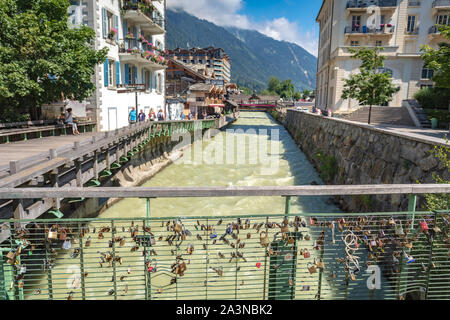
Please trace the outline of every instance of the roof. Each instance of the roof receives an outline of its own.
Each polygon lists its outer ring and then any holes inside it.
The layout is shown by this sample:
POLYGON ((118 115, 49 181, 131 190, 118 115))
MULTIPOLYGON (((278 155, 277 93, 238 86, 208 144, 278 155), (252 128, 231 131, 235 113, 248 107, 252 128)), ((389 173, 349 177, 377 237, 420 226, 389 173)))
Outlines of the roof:
POLYGON ((192 73, 196 76, 204 80, 208 79, 207 78, 207 77, 193 68, 192 68, 188 65, 176 60, 172 58, 168 58, 170 64, 171 63, 172 63, 186 70, 187 71, 192 73))
POLYGON ((318 13, 316 18, 316 22, 318 22, 318 19, 323 8, 325 3, 327 0, 323 0, 322 3, 321 7, 318 13))
POLYGON ((191 86, 190 86, 189 90, 192 91, 197 91, 210 92, 214 87, 214 85, 201 83, 198 83, 191 86))

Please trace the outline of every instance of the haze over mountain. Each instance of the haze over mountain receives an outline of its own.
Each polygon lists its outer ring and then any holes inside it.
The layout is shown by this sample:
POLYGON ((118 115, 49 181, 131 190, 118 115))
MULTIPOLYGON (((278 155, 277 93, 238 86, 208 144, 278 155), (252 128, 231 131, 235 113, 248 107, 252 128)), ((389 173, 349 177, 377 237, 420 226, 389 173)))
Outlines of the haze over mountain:
POLYGON ((297 90, 310 89, 315 87, 316 76, 317 58, 296 44, 284 41, 279 41, 264 35, 256 31, 240 29, 232 27, 223 28, 204 20, 199 19, 182 11, 167 10, 167 37, 166 41, 168 49, 215 46, 223 48, 230 57, 231 65, 232 81, 258 91, 265 89, 271 76, 277 76, 280 80, 291 79, 297 90))

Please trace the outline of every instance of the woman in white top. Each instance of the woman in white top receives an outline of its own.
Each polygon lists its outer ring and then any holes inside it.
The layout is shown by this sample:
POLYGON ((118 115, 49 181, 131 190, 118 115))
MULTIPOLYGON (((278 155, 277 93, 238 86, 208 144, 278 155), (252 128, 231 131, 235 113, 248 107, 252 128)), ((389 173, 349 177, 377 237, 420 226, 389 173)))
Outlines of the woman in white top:
POLYGON ((73 119, 72 110, 72 108, 68 108, 66 111, 65 116, 65 122, 66 124, 70 124, 72 127, 73 135, 77 135, 80 134, 77 128, 77 126, 73 119))

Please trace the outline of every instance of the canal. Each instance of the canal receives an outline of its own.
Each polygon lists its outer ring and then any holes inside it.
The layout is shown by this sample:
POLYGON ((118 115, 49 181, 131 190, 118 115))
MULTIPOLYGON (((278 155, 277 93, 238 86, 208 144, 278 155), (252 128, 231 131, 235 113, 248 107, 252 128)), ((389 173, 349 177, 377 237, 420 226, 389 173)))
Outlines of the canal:
MULTIPOLYGON (((123 237, 123 243, 116 245, 115 254, 123 258, 111 266, 100 257, 110 250, 109 240, 112 235, 106 231, 104 239, 96 236, 98 232, 105 224, 101 222, 90 223, 89 228, 92 236, 87 237, 91 245, 84 248, 84 268, 80 271, 79 256, 72 254, 77 242, 73 240, 71 248, 58 254, 51 272, 47 272, 27 290, 27 297, 33 299, 47 298, 48 293, 45 289, 51 276, 53 299, 82 299, 81 286, 85 287, 84 298, 89 299, 143 299, 148 294, 155 299, 262 299, 268 289, 269 259, 259 242, 261 234, 256 233, 255 226, 247 231, 247 246, 242 250, 246 255, 246 259, 232 259, 234 250, 219 241, 212 241, 211 230, 200 232, 200 224, 214 225, 214 232, 220 235, 224 232, 227 222, 219 226, 220 217, 232 216, 284 214, 286 199, 279 197, 230 198, 207 198, 151 199, 151 218, 161 218, 161 221, 152 222, 151 228, 156 240, 155 250, 149 258, 152 268, 158 272, 152 274, 150 283, 146 289, 145 278, 144 255, 149 252, 133 251, 135 246, 129 235, 135 224, 134 219, 147 216, 146 199, 124 199, 101 214, 100 218, 121 218, 130 220, 115 223, 116 231, 112 237, 123 237), (192 235, 178 246, 168 245, 167 238, 170 233, 165 220, 166 217, 180 217, 192 235), (170 271, 171 265, 180 254, 187 263, 186 275, 175 278, 170 271), (212 217, 206 220, 188 221, 187 217, 212 217), (195 248, 194 254, 187 254, 188 247, 195 248)), ((208 141, 198 141, 185 151, 184 156, 145 183, 144 187, 209 186, 284 186, 322 184, 320 177, 285 129, 265 113, 243 113, 237 121, 208 141)), ((301 258, 296 265, 296 273, 289 275, 289 283, 296 282, 294 292, 297 299, 317 299, 317 291, 327 292, 326 298, 332 298, 344 288, 333 284, 327 272, 318 290, 319 274, 308 272, 311 261, 301 258)), ((291 213, 340 213, 339 209, 334 205, 329 197, 315 197, 292 198, 291 213)), ((334 268, 333 277, 342 282, 347 276, 343 267, 335 267, 336 258, 345 254, 342 243, 330 249, 327 270, 334 268)), ((370 292, 360 285, 367 278, 361 277, 350 286, 361 286, 363 291, 353 290, 354 298, 365 298, 370 292)), ((305 247, 313 248, 315 235, 312 231, 306 230, 313 237, 303 240, 298 249, 305 247)), ((251 225, 262 222, 266 219, 251 218, 251 225)), ((312 260, 319 252, 311 252, 312 260)), ((330 241, 328 233, 326 241, 330 241)))

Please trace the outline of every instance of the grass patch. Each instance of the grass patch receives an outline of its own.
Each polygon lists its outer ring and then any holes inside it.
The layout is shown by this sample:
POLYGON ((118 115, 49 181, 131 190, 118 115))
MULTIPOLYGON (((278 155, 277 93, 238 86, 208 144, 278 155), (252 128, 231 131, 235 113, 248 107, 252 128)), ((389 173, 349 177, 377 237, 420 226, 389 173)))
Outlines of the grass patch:
POLYGON ((324 154, 320 149, 316 154, 315 157, 319 163, 318 169, 319 169, 320 176, 323 181, 327 183, 331 182, 334 178, 337 172, 337 162, 335 158, 333 156, 324 154))

